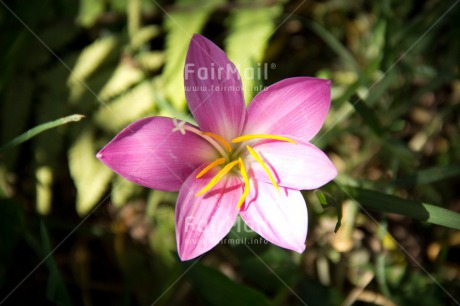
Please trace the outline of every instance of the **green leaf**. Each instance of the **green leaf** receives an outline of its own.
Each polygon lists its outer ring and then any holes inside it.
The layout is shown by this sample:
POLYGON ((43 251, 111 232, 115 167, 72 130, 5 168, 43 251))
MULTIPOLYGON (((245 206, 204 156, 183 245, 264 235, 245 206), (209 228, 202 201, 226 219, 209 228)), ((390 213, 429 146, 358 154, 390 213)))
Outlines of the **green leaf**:
POLYGON ((396 157, 403 167, 408 170, 413 169, 416 165, 418 158, 417 154, 412 151, 408 148, 407 148, 406 144, 398 139, 394 138, 385 137, 381 139, 383 140, 382 153, 387 157, 392 157, 392 158, 396 157))
POLYGON ((36 209, 40 214, 44 215, 48 214, 51 210, 52 194, 52 188, 54 177, 53 172, 51 167, 47 166, 41 166, 36 169, 35 173, 36 177, 36 209))
POLYGON ((460 176, 460 164, 451 164, 453 165, 438 166, 418 171, 412 175, 405 177, 397 179, 394 182, 395 185, 403 186, 410 185, 419 185, 430 184, 435 182, 444 180, 455 177, 460 176))
POLYGON ((185 106, 185 94, 183 76, 183 72, 186 54, 191 37, 195 33, 200 33, 210 15, 218 5, 225 2, 222 0, 212 0, 199 4, 193 0, 180 0, 176 2, 177 7, 176 11, 169 13, 165 20, 165 27, 167 31, 165 42, 166 62, 162 76, 164 80, 165 88, 165 94, 168 100, 172 101, 173 106, 178 110, 182 110, 185 106))
POLYGON ((317 190, 314 192, 318 199, 321 205, 328 205, 327 200, 325 195, 322 191, 318 190, 317 190))
POLYGON ((0 199, 7 198, 11 197, 11 192, 10 183, 8 180, 7 175, 8 171, 7 170, 6 165, 0 163, 0 199))
POLYGON ((337 205, 337 221, 336 225, 334 229, 334 233, 337 233, 340 228, 342 224, 341 222, 343 217, 343 211, 342 202, 339 202, 337 205))
POLYGON ((80 0, 80 4, 79 13, 77 19, 78 23, 85 27, 89 28, 94 25, 98 18, 104 11, 105 1, 101 0, 80 0))
POLYGON ((130 63, 121 62, 117 67, 110 78, 101 90, 99 96, 102 100, 106 101, 124 92, 132 86, 138 83, 144 79, 144 75, 143 71, 139 69, 130 63))
MULTIPOLYGON (((81 29, 75 26, 74 20, 68 20, 65 22, 59 23, 59 27, 55 24, 51 23, 45 28, 41 31, 39 35, 41 40, 46 43, 47 47, 55 52, 59 52, 60 50, 64 49, 75 40, 77 35, 81 34, 81 29)), ((44 59, 48 59, 48 57, 53 56, 53 60, 55 60, 53 55, 38 41, 36 41, 36 45, 40 47, 37 49, 43 49, 43 52, 47 55, 44 59)), ((32 67, 38 67, 38 64, 44 65, 44 63, 33 63, 33 57, 28 59, 31 63, 32 67)))
POLYGON ((176 262, 175 252, 176 248, 175 230, 174 213, 174 206, 160 206, 155 210, 155 214, 152 219, 155 229, 152 233, 149 240, 151 249, 161 260, 165 265, 171 266, 175 264, 176 262))
POLYGON ((238 216, 236 221, 234 225, 231 229, 226 238, 227 243, 232 247, 237 246, 242 243, 245 243, 246 240, 251 242, 251 239, 263 239, 256 234, 242 219, 241 216, 238 216))
POLYGON ((94 148, 94 141, 93 130, 87 129, 81 133, 75 142, 71 147, 69 151, 69 166, 71 175, 75 183, 77 190, 77 211, 81 216, 87 213, 95 206, 102 196, 112 178, 113 174, 111 170, 98 160, 96 158, 96 152, 94 148))
MULTIPOLYGON (((378 80, 369 87, 363 90, 364 94, 362 100, 364 100, 366 105, 370 108, 374 107, 378 103, 384 101, 385 94, 391 89, 390 86, 394 85, 396 82, 398 74, 396 73, 396 69, 388 72, 384 75, 380 76, 378 80)), ((362 102, 357 102, 360 103, 362 102)))
POLYGON ((330 207, 335 207, 337 210, 337 222, 334 231, 335 234, 340 229, 341 225, 343 209, 341 201, 337 201, 329 194, 325 193, 318 189, 314 191, 314 195, 315 195, 319 203, 315 205, 316 200, 309 203, 316 206, 315 207, 319 212, 323 212, 325 208, 326 209, 330 207))
POLYGON ((17 137, 10 142, 0 147, 0 152, 4 151, 10 148, 18 145, 26 141, 47 130, 67 123, 72 122, 80 121, 85 116, 77 114, 58 119, 54 121, 42 124, 33 128, 22 134, 17 137))
POLYGON ((49 272, 46 295, 49 300, 57 305, 72 305, 72 304, 63 280, 61 276, 57 265, 52 254, 52 249, 50 239, 46 229, 43 223, 40 223, 40 230, 42 241, 42 256, 46 256, 46 260, 45 262, 48 268, 49 272))
POLYGON ((362 49, 364 50, 367 61, 366 69, 368 74, 374 73, 376 71, 380 68, 382 59, 384 55, 383 51, 385 46, 385 36, 387 28, 387 23, 385 19, 380 18, 373 27, 370 32, 364 47, 362 49))
MULTIPOLYGON (((30 77, 26 75, 19 75, 10 80, 11 82, 2 96, 2 101, 0 104, 1 119, 0 126, 0 141, 3 142, 9 141, 25 130, 27 127, 27 121, 29 118, 31 111, 31 105, 33 98, 34 83, 30 77)), ((16 162, 18 156, 17 152, 14 151, 5 158, 5 162, 12 168, 16 162)), ((17 138, 8 144, 4 145, 0 145, 0 152, 1 152, 13 147, 22 142, 17 140, 17 138)))
POLYGON ((154 98, 157 105, 158 113, 159 116, 163 116, 172 118, 176 118, 187 122, 196 125, 196 121, 189 115, 183 111, 179 111, 172 106, 166 98, 164 93, 160 90, 164 87, 163 81, 161 77, 158 77, 152 80, 154 98))
POLYGON ((283 1, 276 1, 268 7, 265 1, 257 1, 239 0, 240 7, 233 10, 229 18, 229 27, 230 33, 225 41, 225 47, 228 57, 236 66, 241 74, 246 103, 249 103, 252 98, 259 90, 255 90, 262 84, 266 77, 267 67, 267 63, 262 63, 268 42, 275 29, 275 22, 281 14, 283 10, 283 1), (247 46, 250 41, 250 47, 247 46))
POLYGON ((99 108, 95 115, 95 121, 104 129, 109 131, 118 132, 129 124, 145 115, 153 113, 155 103, 152 85, 152 81, 144 81, 116 98, 106 105, 99 108))
POLYGON ((134 34, 131 40, 131 46, 134 50, 138 50, 139 49, 150 41, 154 38, 160 35, 161 31, 160 27, 156 25, 150 25, 141 28, 134 34))
POLYGON ((365 104, 365 102, 356 97, 357 98, 352 98, 351 101, 354 101, 352 105, 365 123, 377 136, 382 136, 383 134, 383 129, 374 111, 369 107, 365 104))
POLYGON ((343 44, 333 35, 325 28, 321 25, 312 21, 307 21, 306 25, 315 33, 341 58, 342 62, 351 67, 358 75, 360 80, 364 80, 365 79, 359 65, 353 56, 343 44))
POLYGON ((315 279, 311 279, 306 277, 305 276, 299 284, 297 291, 298 291, 300 297, 306 302, 308 306, 341 305, 348 305, 343 303, 345 298, 341 295, 341 291, 337 287, 333 286, 327 286, 323 285, 315 279))
MULTIPOLYGON (((291 288, 296 288, 298 283, 301 278, 301 274, 290 253, 286 252, 282 249, 274 246, 271 246, 265 251, 256 256, 252 253, 248 253, 249 255, 240 257, 241 262, 240 265, 242 274, 246 280, 264 292, 274 292, 280 289, 280 286, 285 288, 285 285, 279 280, 282 279, 285 284, 291 288)), ((254 246, 250 246, 252 250, 254 246)))
POLYGON ((206 301, 212 305, 270 305, 269 302, 262 293, 251 288, 242 285, 235 282, 217 270, 204 266, 196 262, 191 262, 183 265, 188 266, 187 272, 187 276, 196 290, 206 301))
POLYGON ((87 90, 82 83, 86 80, 105 62, 109 61, 112 57, 117 56, 120 52, 116 52, 118 45, 118 39, 113 35, 101 38, 95 41, 84 49, 80 54, 73 68, 68 80, 68 84, 71 90, 70 97, 71 101, 77 101, 83 92, 87 90))
POLYGON ((460 230, 460 214, 438 206, 421 202, 420 201, 408 200, 398 197, 370 190, 368 190, 359 188, 340 186, 347 194, 360 203, 364 207, 388 213, 400 214, 409 217, 435 224, 460 230))
POLYGON ((11 269, 11 271, 15 270, 15 263, 18 259, 14 257, 17 244, 22 234, 24 222, 24 214, 21 203, 16 202, 10 199, 4 199, 0 196, 0 243, 1 247, 0 258, 0 287, 4 288, 5 283, 10 280, 11 274, 7 272, 11 269))
POLYGON ((127 180, 120 176, 116 176, 112 184, 111 199, 112 203, 116 208, 120 208, 128 202, 134 195, 138 194, 142 189, 142 187, 138 185, 127 180))
POLYGON ((139 54, 135 57, 135 61, 140 65, 142 69, 146 71, 153 72, 157 71, 165 62, 165 56, 164 52, 158 51, 152 51, 148 52, 143 52, 139 54))
MULTIPOLYGON (((12 82, 12 78, 19 70, 18 68, 23 62, 30 43, 30 33, 24 28, 22 31, 10 34, 9 37, 5 34, 2 38, 3 43, 2 56, 0 56, 0 65, 2 68, 0 71, 0 91, 4 90, 6 86, 12 86, 9 84, 15 84, 16 82, 12 82)), ((27 80, 22 76, 17 81, 23 81, 25 85, 31 85, 31 82, 27 80)), ((13 89, 9 91, 14 94, 17 92, 13 89)), ((16 86, 20 87, 22 85, 18 84, 16 86)), ((34 56, 36 61, 38 59, 34 56)))
POLYGON ((128 1, 127 2, 127 7, 126 11, 127 17, 127 24, 128 36, 130 37, 131 43, 130 47, 133 49, 136 49, 136 44, 134 41, 134 36, 136 36, 141 26, 141 5, 140 0, 130 0, 128 1))

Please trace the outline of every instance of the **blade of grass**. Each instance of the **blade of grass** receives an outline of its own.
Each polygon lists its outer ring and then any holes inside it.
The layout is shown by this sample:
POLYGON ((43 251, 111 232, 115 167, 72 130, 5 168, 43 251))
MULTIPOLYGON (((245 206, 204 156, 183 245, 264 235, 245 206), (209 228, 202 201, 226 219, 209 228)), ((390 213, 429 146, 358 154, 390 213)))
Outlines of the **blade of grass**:
POLYGON ((357 74, 359 79, 360 79, 360 83, 364 84, 365 76, 361 70, 359 65, 353 56, 345 46, 325 28, 321 25, 315 22, 308 20, 304 20, 304 23, 330 47, 342 60, 345 63, 353 68, 357 74))
POLYGON ((344 192, 360 203, 364 207, 383 212, 399 214, 430 223, 452 228, 460 230, 460 214, 450 210, 430 204, 418 201, 408 200, 394 196, 370 190, 339 185, 344 192))
POLYGON ((211 305, 234 305, 238 304, 243 305, 272 305, 261 292, 233 281, 219 271, 205 266, 199 263, 195 265, 192 261, 188 263, 183 263, 184 267, 190 267, 190 264, 194 264, 193 268, 189 270, 187 276, 190 281, 198 293, 211 305))
POLYGON ((47 256, 46 262, 49 272, 49 276, 47 284, 46 295, 49 300, 59 305, 72 305, 70 298, 68 294, 67 289, 61 275, 57 264, 52 254, 53 250, 52 251, 51 241, 46 228, 42 221, 40 224, 40 230, 42 242, 42 256, 47 256))
POLYGON ((29 140, 39 134, 49 129, 71 122, 76 122, 81 120, 84 116, 79 114, 76 114, 65 117, 46 123, 39 125, 18 136, 11 141, 7 143, 0 147, 0 153, 7 150, 24 142, 29 140))
MULTIPOLYGON (((358 103, 357 104, 356 102, 351 105, 355 108, 356 111, 361 117, 365 123, 376 135, 381 137, 384 134, 383 129, 374 111, 366 104, 364 102, 358 103)), ((359 97, 355 97, 355 98, 349 100, 352 101, 359 101, 359 97)))
POLYGON ((412 175, 405 177, 397 179, 392 183, 395 185, 401 186, 414 185, 419 185, 428 184, 443 180, 454 177, 460 176, 460 164, 452 164, 454 165, 438 166, 418 171, 412 175))

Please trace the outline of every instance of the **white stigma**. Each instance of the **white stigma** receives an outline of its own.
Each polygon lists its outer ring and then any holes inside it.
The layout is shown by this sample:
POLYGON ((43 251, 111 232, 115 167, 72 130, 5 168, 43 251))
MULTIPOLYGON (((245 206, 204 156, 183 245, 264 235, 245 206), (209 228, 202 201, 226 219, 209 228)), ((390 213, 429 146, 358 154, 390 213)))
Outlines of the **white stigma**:
POLYGON ((173 123, 175 127, 172 130, 172 132, 180 131, 182 135, 185 135, 186 131, 184 127, 186 122, 182 120, 180 121, 179 121, 175 118, 173 118, 173 123))

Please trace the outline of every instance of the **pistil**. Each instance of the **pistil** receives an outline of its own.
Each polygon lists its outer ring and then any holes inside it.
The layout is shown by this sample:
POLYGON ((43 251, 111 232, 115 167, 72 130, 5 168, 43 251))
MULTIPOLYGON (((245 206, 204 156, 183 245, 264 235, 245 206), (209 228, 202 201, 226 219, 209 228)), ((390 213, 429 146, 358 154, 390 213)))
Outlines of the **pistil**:
POLYGON ((226 140, 222 137, 213 133, 200 131, 200 130, 188 125, 183 121, 179 121, 176 119, 172 119, 175 126, 172 130, 173 132, 180 131, 184 136, 187 131, 192 132, 208 141, 228 162, 229 158, 228 153, 222 148, 216 140, 217 140, 223 144, 230 153, 231 151, 231 147, 226 140))
MULTIPOLYGON (((188 125, 183 121, 179 121, 175 118, 173 122, 175 126, 172 130, 173 132, 180 131, 184 136, 187 131, 192 132, 208 141, 222 156, 209 164, 196 175, 197 180, 202 177, 211 170, 216 167, 227 163, 209 182, 206 186, 201 189, 195 196, 200 196, 212 189, 222 178, 232 170, 235 165, 239 165, 239 170, 244 182, 244 189, 236 207, 239 209, 241 208, 250 191, 250 187, 249 178, 242 159, 239 155, 240 152, 244 146, 239 146, 234 152, 231 145, 226 139, 219 135, 209 132, 203 132, 198 129, 188 125), (230 158, 234 158, 237 157, 237 159, 230 162, 230 158)), ((239 143, 255 139, 268 139, 282 141, 296 144, 295 141, 287 137, 269 134, 249 134, 237 137, 231 140, 231 143, 239 143)), ((271 171, 256 151, 247 144, 246 148, 250 154, 262 167, 267 174, 273 186, 279 191, 281 191, 271 171)))
POLYGON ((218 142, 226 148, 229 153, 233 152, 232 151, 232 148, 230 144, 228 143, 226 139, 219 135, 209 132, 203 132, 203 135, 211 137, 218 141, 218 142))

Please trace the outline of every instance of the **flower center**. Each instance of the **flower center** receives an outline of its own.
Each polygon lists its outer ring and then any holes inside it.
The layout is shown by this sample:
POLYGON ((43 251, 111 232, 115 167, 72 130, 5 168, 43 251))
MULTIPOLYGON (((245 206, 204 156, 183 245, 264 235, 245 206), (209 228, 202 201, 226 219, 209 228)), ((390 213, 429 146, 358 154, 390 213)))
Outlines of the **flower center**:
MULTIPOLYGON (((195 196, 200 196, 204 194, 214 187, 217 183, 237 165, 244 182, 244 191, 237 204, 238 210, 242 206, 250 190, 250 186, 248 174, 244 165, 243 159, 241 158, 240 153, 244 146, 241 146, 234 151, 229 142, 221 136, 210 132, 203 132, 191 126, 186 125, 184 121, 177 121, 177 119, 172 119, 175 126, 172 130, 174 132, 179 131, 184 135, 188 131, 196 134, 208 141, 222 156, 209 164, 196 175, 196 178, 199 179, 211 170, 219 166, 222 167, 206 186, 199 191, 195 196)), ((240 143, 251 140, 258 139, 268 139, 288 142, 296 144, 294 140, 283 136, 268 134, 251 134, 237 137, 231 140, 231 143, 240 143)), ((250 146, 246 144, 246 148, 249 153, 262 167, 267 174, 271 182, 276 189, 280 191, 279 187, 272 173, 260 155, 250 146)))

